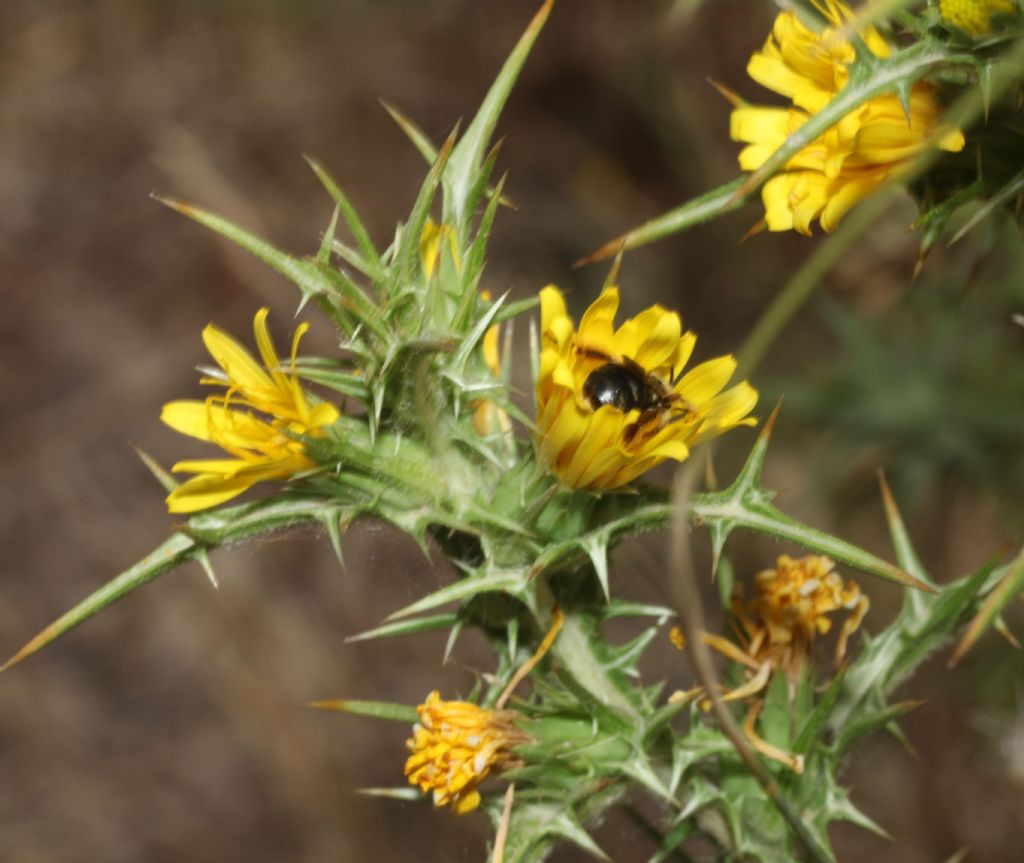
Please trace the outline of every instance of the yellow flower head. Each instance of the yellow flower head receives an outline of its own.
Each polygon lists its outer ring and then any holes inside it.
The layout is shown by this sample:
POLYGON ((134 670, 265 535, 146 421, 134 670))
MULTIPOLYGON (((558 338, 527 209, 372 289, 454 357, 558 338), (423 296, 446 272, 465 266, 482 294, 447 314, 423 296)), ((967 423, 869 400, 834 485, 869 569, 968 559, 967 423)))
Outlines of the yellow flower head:
POLYGON ((192 512, 215 506, 231 499, 261 480, 284 479, 315 466, 295 436, 323 436, 323 429, 338 420, 338 410, 328 403, 311 404, 294 371, 298 343, 309 325, 299 325, 293 338, 290 373, 280 371, 280 361, 267 328, 268 308, 260 308, 254 319, 254 332, 263 367, 235 339, 211 324, 203 330, 203 340, 208 350, 223 372, 223 376, 202 379, 201 383, 227 387, 223 395, 210 396, 204 401, 176 401, 164 405, 160 418, 176 431, 220 446, 233 458, 184 461, 174 464, 172 471, 197 474, 167 496, 169 512, 192 512))
POLYGON ((939 6, 942 19, 947 23, 959 28, 975 38, 992 33, 990 18, 997 13, 1009 14, 1015 11, 1016 7, 1013 0, 939 0, 939 6))
POLYGON ((811 555, 796 559, 783 555, 778 557, 775 568, 760 572, 755 579, 756 598, 745 604, 736 599, 735 607, 748 637, 746 651, 756 662, 769 661, 773 668, 785 669, 793 678, 809 654, 815 637, 830 632, 833 622, 829 615, 842 610, 849 611, 837 641, 835 657, 837 665, 844 657, 848 638, 858 629, 870 603, 852 580, 844 584, 832 560, 824 556, 811 555))
POLYGON ((577 332, 559 289, 551 286, 541 290, 542 346, 537 384, 537 418, 542 458, 565 486, 575 489, 604 490, 622 486, 668 458, 684 461, 694 445, 739 425, 753 425, 757 422, 748 415, 757 402, 757 392, 745 381, 724 390, 736 367, 733 356, 724 356, 702 363, 680 377, 694 349, 697 337, 691 332, 682 333, 679 315, 655 305, 615 329, 614 320, 619 301, 618 288, 608 287, 584 315, 577 332))
MULTIPOLYGON (((832 231, 852 206, 872 193, 892 173, 903 167, 935 137, 942 150, 961 151, 965 141, 960 131, 940 127, 941 106, 930 83, 921 82, 912 87, 908 115, 896 95, 882 95, 857 108, 787 162, 785 169, 767 182, 762 190, 766 226, 772 231, 795 230, 808 235, 816 218, 826 232, 832 231)), ((746 144, 738 159, 743 170, 755 171, 813 114, 822 109, 847 84, 854 47, 838 34, 852 16, 848 9, 834 0, 823 0, 817 5, 831 23, 821 33, 810 30, 791 12, 781 13, 763 50, 752 57, 747 71, 758 83, 792 100, 791 108, 772 108, 738 103, 731 116, 731 137, 746 144)), ((885 58, 891 49, 873 27, 860 34, 874 55, 885 58)))
MULTIPOLYGON (((839 34, 854 18, 849 9, 835 0, 821 0, 814 4, 829 23, 821 32, 808 28, 793 11, 782 12, 776 18, 772 32, 761 51, 754 54, 748 64, 747 71, 751 78, 763 86, 791 99, 794 105, 810 113, 819 111, 850 80, 848 67, 855 59, 855 48, 839 34)), ((860 35, 870 51, 877 57, 886 58, 891 53, 888 44, 874 28, 865 28, 860 35)))
POLYGON ((432 793, 435 807, 450 805, 460 815, 478 808, 481 798, 477 786, 493 771, 500 771, 517 766, 522 762, 514 752, 515 747, 528 743, 532 739, 515 724, 520 715, 510 710, 489 710, 467 702, 443 702, 438 691, 429 694, 425 703, 416 708, 420 719, 406 745, 412 752, 405 764, 405 773, 410 783, 417 786, 425 793, 432 793))

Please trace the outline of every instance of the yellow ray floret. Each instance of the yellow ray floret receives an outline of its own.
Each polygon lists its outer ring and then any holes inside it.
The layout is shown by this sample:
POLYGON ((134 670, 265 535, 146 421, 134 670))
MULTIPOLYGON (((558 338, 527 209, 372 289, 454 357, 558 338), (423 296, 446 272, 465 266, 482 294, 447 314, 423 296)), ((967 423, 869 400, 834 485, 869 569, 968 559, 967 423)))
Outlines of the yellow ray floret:
MULTIPOLYGON (((818 220, 826 232, 833 230, 852 206, 872 193, 880 184, 905 166, 933 140, 942 150, 957 152, 965 146, 960 131, 940 125, 941 106, 930 83, 920 82, 912 88, 907 111, 895 95, 882 95, 855 109, 788 161, 783 171, 767 182, 762 190, 766 226, 772 231, 793 230, 809 235, 813 221, 818 220)), ((737 103, 731 117, 731 138, 746 144, 738 157, 743 170, 755 171, 814 114, 824 108, 849 80, 849 64, 855 60, 854 46, 839 34, 852 19, 849 9, 834 0, 821 0, 817 5, 830 24, 818 33, 806 27, 793 12, 781 12, 763 49, 752 57, 747 71, 756 82, 792 100, 790 108, 771 108, 737 103)), ((881 58, 889 56, 890 48, 877 31, 869 27, 860 34, 871 52, 881 58)))
POLYGON ((164 405, 160 419, 178 432, 218 445, 232 458, 181 461, 173 466, 172 471, 196 474, 167 496, 169 512, 188 513, 219 505, 263 480, 283 479, 314 467, 298 437, 318 437, 339 418, 338 409, 327 403, 312 404, 294 372, 298 344, 309 325, 299 325, 293 339, 290 370, 284 373, 267 326, 268 308, 260 308, 254 319, 254 331, 262 366, 237 340, 211 324, 203 330, 203 342, 224 374, 201 382, 227 388, 223 395, 210 396, 204 401, 176 401, 164 405))
POLYGON ((477 809, 482 799, 477 787, 492 771, 498 772, 522 764, 513 748, 529 743, 531 738, 516 725, 520 714, 509 710, 490 710, 468 702, 442 701, 439 692, 433 691, 417 709, 419 720, 407 745, 412 753, 405 763, 405 773, 410 783, 433 795, 433 803, 439 807, 449 805, 460 815, 477 809))
POLYGON ((1013 0, 939 0, 939 6, 942 19, 947 23, 959 28, 975 38, 992 33, 991 20, 992 15, 1013 13, 1017 8, 1013 0))
POLYGON ((725 389, 737 366, 733 356, 724 356, 702 363, 682 375, 697 342, 693 332, 682 332, 679 315, 655 305, 615 329, 614 320, 619 301, 618 288, 608 287, 585 313, 577 331, 558 288, 550 286, 540 291, 543 339, 536 392, 541 455, 547 466, 568 488, 598 491, 620 487, 668 458, 684 461, 693 446, 739 425, 757 424, 749 415, 757 400, 757 392, 745 381, 725 389))

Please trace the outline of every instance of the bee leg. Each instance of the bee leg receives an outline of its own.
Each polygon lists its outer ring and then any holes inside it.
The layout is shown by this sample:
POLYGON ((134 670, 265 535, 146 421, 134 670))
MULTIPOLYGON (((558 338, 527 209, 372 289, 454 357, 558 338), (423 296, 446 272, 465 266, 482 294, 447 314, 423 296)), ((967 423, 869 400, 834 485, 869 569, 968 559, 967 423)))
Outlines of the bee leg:
POLYGON ((661 405, 643 411, 634 423, 632 423, 625 427, 623 437, 624 444, 628 445, 632 442, 636 435, 644 426, 648 425, 659 417, 662 411, 661 405))

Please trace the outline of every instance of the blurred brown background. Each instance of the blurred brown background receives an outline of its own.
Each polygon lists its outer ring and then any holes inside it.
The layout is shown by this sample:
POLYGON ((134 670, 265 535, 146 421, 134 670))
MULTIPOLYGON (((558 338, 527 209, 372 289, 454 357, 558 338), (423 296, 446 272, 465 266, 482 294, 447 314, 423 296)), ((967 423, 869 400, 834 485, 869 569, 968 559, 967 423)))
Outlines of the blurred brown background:
MULTIPOLYGON (((473 111, 537 2, 285 0, 35 2, 7 0, 0 7, 0 515, 0 648, 8 654, 59 613, 162 541, 172 525, 159 489, 130 448, 136 442, 166 464, 198 450, 157 422, 162 402, 195 394, 201 328, 212 320, 249 341, 254 309, 269 303, 277 340, 284 341, 297 296, 283 280, 147 197, 156 190, 210 207, 297 253, 313 252, 331 205, 299 154, 313 153, 334 173, 382 241, 411 203, 425 166, 377 102, 380 96, 404 110, 437 140, 473 111)), ((394 530, 375 524, 356 527, 344 540, 348 571, 342 574, 325 538, 312 533, 275 537, 214 555, 222 589, 215 593, 197 566, 174 573, 119 604, 0 680, 0 861, 480 860, 489 831, 485 818, 357 796, 356 788, 400 785, 406 727, 302 710, 306 700, 345 696, 416 703, 432 688, 464 693, 491 661, 486 644, 468 635, 444 669, 442 636, 346 646, 344 640, 452 576, 394 530)), ((773 8, 757 0, 724 0, 701 7, 650 0, 559 0, 500 125, 515 211, 501 212, 490 254, 488 287, 525 296, 551 280, 573 291, 576 308, 596 294, 604 269, 570 270, 570 263, 609 237, 735 174, 735 147, 727 141, 728 107, 706 82, 709 76, 761 98, 742 70, 769 30, 773 8)), ((850 828, 834 833, 840 859, 938 863, 968 845, 974 861, 1019 861, 1024 835, 1024 720, 1018 709, 1023 663, 992 637, 953 674, 935 660, 904 692, 931 702, 904 723, 918 757, 884 739, 864 746, 847 773, 857 803, 895 837, 894 844, 850 828)), ((814 242, 789 235, 737 241, 758 215, 755 207, 626 258, 623 283, 627 311, 658 301, 680 308, 706 355, 734 349, 814 242)), ((841 480, 812 468, 842 450, 835 427, 798 397, 780 424, 769 476, 790 511, 889 556, 873 475, 902 452, 919 455, 918 429, 942 427, 950 398, 893 450, 891 439, 853 438, 858 458, 841 480)), ((1012 493, 939 460, 924 480, 909 478, 909 520, 933 574, 942 581, 976 566, 1020 531, 1012 493)), ((915 247, 905 208, 873 232, 828 280, 829 301, 850 317, 879 322, 905 306, 915 247)), ((817 380, 845 350, 811 308, 788 330, 758 383, 772 399, 794 380, 817 380)), ((619 552, 615 588, 625 595, 659 600, 659 536, 619 552)), ((926 271, 975 278, 981 258, 1017 239, 997 229, 986 244, 937 255, 926 271)), ((653 850, 625 819, 613 815, 596 833, 614 860, 646 860, 653 850)), ((752 573, 785 548, 746 538, 735 549, 738 570, 752 573)), ((1019 361, 1020 342, 1002 326, 1021 299, 1012 288, 985 311, 1019 361)), ((899 601, 895 591, 869 584, 875 605, 866 627, 880 628, 899 601)), ((686 680, 678 657, 654 651, 650 675, 686 680)), ((727 446, 720 471, 727 476, 750 436, 727 446)), ((315 327, 306 349, 330 351, 328 330, 315 327)), ((1019 256, 996 275, 1013 281, 1019 256)))

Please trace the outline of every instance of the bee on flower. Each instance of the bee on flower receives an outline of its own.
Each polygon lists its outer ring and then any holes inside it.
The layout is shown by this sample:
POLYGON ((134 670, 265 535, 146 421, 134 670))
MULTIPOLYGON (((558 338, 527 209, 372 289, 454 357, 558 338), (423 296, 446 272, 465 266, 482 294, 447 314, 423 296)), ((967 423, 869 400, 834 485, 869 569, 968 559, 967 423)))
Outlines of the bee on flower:
MULTIPOLYGON (((912 87, 906 106, 895 93, 875 97, 851 112, 787 162, 782 171, 766 182, 761 193, 765 211, 763 224, 771 231, 793 230, 808 235, 816 219, 826 232, 833 231, 850 208, 874 192, 881 184, 904 168, 933 141, 943 150, 957 153, 966 145, 962 132, 940 124, 942 108, 932 84, 920 81, 912 87)), ((791 100, 791 108, 749 105, 733 97, 735 108, 730 117, 731 138, 746 144, 739 156, 740 167, 751 172, 759 168, 798 129, 825 106, 846 86, 856 54, 853 46, 840 32, 854 19, 850 10, 837 0, 814 0, 814 4, 829 23, 820 33, 808 28, 792 10, 780 13, 762 50, 752 56, 746 71, 759 84, 791 100)), ((861 30, 860 37, 875 58, 889 58, 891 47, 873 27, 861 30)))
POLYGON ((515 754, 516 747, 530 743, 533 739, 518 726, 519 713, 509 710, 492 710, 467 702, 442 700, 439 692, 433 691, 417 709, 419 719, 407 744, 411 753, 406 762, 404 771, 410 783, 431 794, 436 807, 451 806, 456 813, 465 814, 477 808, 482 800, 477 787, 491 774, 518 767, 524 762, 515 754))
POLYGON ((621 487, 668 458, 685 461, 694 445, 741 425, 757 424, 749 414, 757 402, 757 392, 745 381, 725 389, 736 369, 736 359, 726 355, 700 364, 683 374, 697 340, 692 332, 683 332, 678 314, 655 305, 615 329, 614 320, 620 300, 617 287, 607 287, 581 319, 578 331, 568 314, 562 293, 551 285, 541 291, 542 344, 536 391, 541 457, 547 466, 567 488, 602 491, 621 487))
POLYGON ((205 328, 201 337, 223 374, 200 379, 202 383, 226 388, 223 394, 209 396, 205 401, 181 400, 163 405, 161 420, 178 432, 220 446, 231 458, 190 460, 175 463, 172 471, 196 474, 169 494, 166 501, 170 512, 189 513, 223 504, 263 480, 284 480, 315 467, 302 442, 303 437, 324 437, 325 429, 339 419, 339 410, 329 403, 312 403, 294 372, 298 345, 309 325, 299 325, 293 338, 290 371, 284 372, 267 325, 268 308, 261 308, 254 317, 255 340, 263 363, 262 367, 238 341, 212 324, 205 328))

